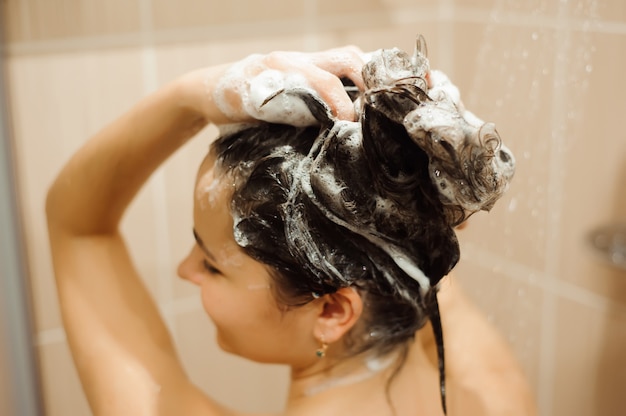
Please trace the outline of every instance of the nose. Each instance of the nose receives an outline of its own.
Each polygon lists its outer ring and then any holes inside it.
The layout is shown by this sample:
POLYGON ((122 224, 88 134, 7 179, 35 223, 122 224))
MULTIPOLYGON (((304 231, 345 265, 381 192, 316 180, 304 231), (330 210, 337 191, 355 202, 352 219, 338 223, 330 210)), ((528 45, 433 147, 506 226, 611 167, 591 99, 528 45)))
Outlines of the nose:
POLYGON ((179 264, 177 270, 178 275, 181 279, 186 280, 196 285, 200 286, 200 276, 199 276, 193 261, 194 256, 195 246, 190 252, 179 264))

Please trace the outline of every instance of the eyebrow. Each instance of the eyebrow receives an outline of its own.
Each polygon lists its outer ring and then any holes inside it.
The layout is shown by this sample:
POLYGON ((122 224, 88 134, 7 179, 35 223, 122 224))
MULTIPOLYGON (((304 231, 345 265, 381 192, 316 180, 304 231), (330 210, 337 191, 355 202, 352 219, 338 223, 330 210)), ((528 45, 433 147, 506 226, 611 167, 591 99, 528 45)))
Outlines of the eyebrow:
POLYGON ((211 260, 216 261, 216 259, 214 255, 207 249, 202 240, 199 236, 195 228, 192 229, 194 237, 198 245, 202 250, 211 260))

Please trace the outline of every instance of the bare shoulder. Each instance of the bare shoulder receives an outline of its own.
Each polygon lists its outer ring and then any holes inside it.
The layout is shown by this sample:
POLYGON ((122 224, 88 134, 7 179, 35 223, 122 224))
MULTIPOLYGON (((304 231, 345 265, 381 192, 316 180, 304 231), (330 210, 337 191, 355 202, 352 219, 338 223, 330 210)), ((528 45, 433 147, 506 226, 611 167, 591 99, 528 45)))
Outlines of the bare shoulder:
MULTIPOLYGON (((532 416, 537 414, 533 394, 523 370, 508 343, 464 293, 461 287, 449 277, 443 282, 439 296, 440 311, 444 336, 445 359, 449 408, 452 415, 456 407, 464 415, 493 415, 532 416)), ((418 347, 423 348, 433 367, 437 365, 436 348, 429 325, 420 331, 418 347)))

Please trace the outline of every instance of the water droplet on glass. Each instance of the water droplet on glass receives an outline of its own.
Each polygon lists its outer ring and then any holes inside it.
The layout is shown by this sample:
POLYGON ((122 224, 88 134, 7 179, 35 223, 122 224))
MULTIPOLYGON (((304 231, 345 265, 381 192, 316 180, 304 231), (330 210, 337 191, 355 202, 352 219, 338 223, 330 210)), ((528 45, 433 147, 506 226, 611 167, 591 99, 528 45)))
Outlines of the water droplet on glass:
POLYGON ((538 33, 534 32, 531 35, 531 39, 534 40, 538 40, 539 36, 538 33))
POLYGON ((517 208, 517 200, 516 198, 512 198, 509 203, 508 208, 509 211, 512 212, 517 208))
POLYGON ((523 157, 526 159, 530 159, 531 155, 531 152, 529 151, 524 151, 523 153, 523 157))
POLYGON ((591 64, 587 64, 585 67, 585 71, 588 73, 591 73, 593 69, 593 66, 591 64))

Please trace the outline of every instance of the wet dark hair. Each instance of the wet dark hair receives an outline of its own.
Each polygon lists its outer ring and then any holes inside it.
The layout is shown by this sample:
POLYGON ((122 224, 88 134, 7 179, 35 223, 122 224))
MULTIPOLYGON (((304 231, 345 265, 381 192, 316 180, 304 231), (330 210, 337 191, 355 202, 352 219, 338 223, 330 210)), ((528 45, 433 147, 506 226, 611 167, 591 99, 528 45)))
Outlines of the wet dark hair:
MULTIPOLYGON (((417 147, 400 143, 364 143, 359 152, 349 151, 327 135, 333 127, 300 128, 274 124, 261 124, 222 136, 214 145, 220 168, 236 176, 232 207, 236 239, 249 256, 272 267, 275 293, 281 305, 300 306, 316 296, 334 292, 342 287, 358 288, 364 299, 363 333, 351 342, 353 355, 370 350, 382 355, 411 339, 427 320, 426 301, 434 302, 434 294, 427 296, 415 279, 407 274, 381 245, 371 241, 359 231, 351 230, 343 224, 338 224, 335 215, 340 215, 347 224, 369 229, 376 240, 409 252, 424 274, 438 280, 449 272, 459 258, 459 248, 453 231, 441 217, 442 208, 427 172, 427 156, 417 147), (340 179, 339 194, 331 195, 324 181, 340 179), (375 189, 389 198, 385 201, 371 199, 375 189), (382 146, 388 159, 383 165, 377 154, 382 146), (307 170, 311 173, 307 179, 301 177, 307 170), (322 160, 314 166, 301 166, 322 160), (309 183, 313 194, 306 190, 309 183)), ((358 128, 358 123, 345 123, 345 129, 358 128)))
MULTIPOLYGON (((400 347, 400 359, 393 374, 398 372, 408 351, 408 343, 429 318, 432 323, 438 350, 442 399, 445 406, 443 338, 436 295, 436 283, 449 272, 459 259, 459 246, 452 227, 443 214, 444 209, 428 173, 428 155, 411 141, 403 127, 383 118, 375 129, 363 128, 362 124, 334 121, 315 98, 304 96, 314 114, 326 121, 320 127, 302 128, 273 124, 262 124, 221 136, 214 145, 220 168, 234 175, 235 189, 232 202, 235 238, 247 254, 272 268, 276 298, 283 304, 296 306, 343 287, 359 289, 364 301, 364 313, 360 323, 345 341, 353 355, 369 351, 382 356, 400 347), (414 273, 428 280, 420 283, 414 273)), ((363 117, 369 117, 367 106, 363 117)))
POLYGON ((353 355, 370 351, 380 356, 402 347, 405 358, 409 342, 427 321, 431 321, 437 347, 443 409, 445 413, 445 384, 443 338, 436 293, 438 283, 457 263, 461 251, 453 228, 479 209, 489 209, 506 188, 513 173, 514 158, 501 143, 494 126, 488 123, 481 127, 467 122, 457 104, 443 91, 437 91, 438 99, 429 98, 424 77, 425 55, 418 49, 413 59, 397 49, 380 52, 362 69, 367 91, 359 96, 359 121, 351 122, 335 119, 326 105, 310 90, 279 91, 304 102, 319 124, 310 128, 267 123, 253 124, 224 134, 213 144, 218 172, 229 174, 235 185, 231 208, 235 239, 249 256, 271 267, 275 298, 285 307, 295 307, 345 287, 357 288, 364 301, 364 315, 348 336, 347 345, 353 355))

